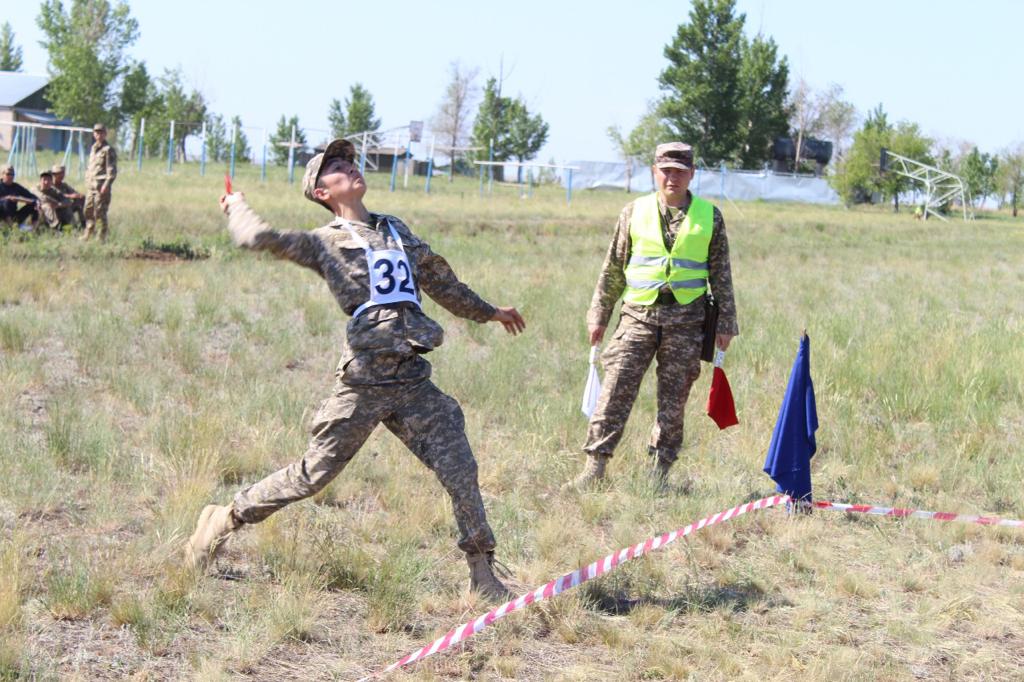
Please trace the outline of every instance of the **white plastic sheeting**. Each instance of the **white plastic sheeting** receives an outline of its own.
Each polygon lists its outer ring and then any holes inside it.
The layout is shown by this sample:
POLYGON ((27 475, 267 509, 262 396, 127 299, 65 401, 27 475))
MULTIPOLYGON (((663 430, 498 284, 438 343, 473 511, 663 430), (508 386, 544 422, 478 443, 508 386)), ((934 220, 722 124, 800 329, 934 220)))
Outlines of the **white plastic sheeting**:
MULTIPOLYGON (((698 169, 690 185, 691 192, 704 197, 743 200, 789 201, 819 204, 839 204, 840 199, 824 178, 786 174, 775 174, 769 171, 754 172, 746 171, 698 169)), ((614 162, 571 161, 567 165, 578 167, 572 174, 573 190, 608 188, 626 189, 626 164, 614 162)), ((653 180, 649 168, 635 165, 630 183, 630 189, 634 192, 649 192, 654 190, 653 180)), ((568 173, 562 172, 562 185, 567 183, 568 173)))

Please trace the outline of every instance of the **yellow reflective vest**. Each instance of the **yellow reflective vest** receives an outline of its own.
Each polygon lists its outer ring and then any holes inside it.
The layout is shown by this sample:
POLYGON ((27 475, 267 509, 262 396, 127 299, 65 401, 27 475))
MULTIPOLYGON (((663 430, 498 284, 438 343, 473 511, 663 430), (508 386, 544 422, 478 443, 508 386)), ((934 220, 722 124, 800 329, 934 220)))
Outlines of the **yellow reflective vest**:
POLYGON ((670 286, 676 300, 679 304, 687 304, 697 299, 707 291, 709 245, 713 230, 713 204, 694 196, 671 250, 666 250, 661 225, 661 217, 657 193, 635 200, 630 223, 631 254, 625 270, 627 283, 624 295, 625 302, 641 305, 653 305, 662 286, 670 286))

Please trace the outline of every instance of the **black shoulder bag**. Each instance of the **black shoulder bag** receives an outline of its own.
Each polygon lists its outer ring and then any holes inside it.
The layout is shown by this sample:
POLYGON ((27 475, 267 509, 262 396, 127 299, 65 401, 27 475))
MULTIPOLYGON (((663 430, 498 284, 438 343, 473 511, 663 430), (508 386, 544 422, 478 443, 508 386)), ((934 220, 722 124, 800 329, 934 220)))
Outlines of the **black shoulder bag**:
POLYGON ((703 340, 701 354, 701 360, 709 363, 713 361, 716 346, 715 342, 719 312, 719 308, 713 296, 709 291, 704 298, 704 308, 705 314, 703 332, 703 340))

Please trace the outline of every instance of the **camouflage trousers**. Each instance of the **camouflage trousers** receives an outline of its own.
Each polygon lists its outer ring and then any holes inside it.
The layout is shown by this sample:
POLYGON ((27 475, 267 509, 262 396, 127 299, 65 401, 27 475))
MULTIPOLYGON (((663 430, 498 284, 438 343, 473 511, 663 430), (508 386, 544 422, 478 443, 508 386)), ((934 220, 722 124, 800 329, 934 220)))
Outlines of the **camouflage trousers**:
POLYGON ((85 198, 84 208, 85 228, 85 238, 91 237, 98 221, 100 226, 99 231, 99 236, 105 239, 108 229, 108 221, 107 217, 112 191, 109 190, 105 193, 101 193, 98 187, 88 191, 85 198))
POLYGON ((494 536, 487 522, 477 476, 477 465, 465 434, 464 416, 458 403, 427 379, 412 385, 350 386, 339 381, 332 396, 322 403, 313 421, 311 440, 302 458, 238 493, 233 503, 236 516, 246 523, 259 522, 290 503, 312 496, 322 489, 342 471, 379 423, 396 435, 437 477, 451 499, 460 535, 457 546, 464 551, 474 553, 492 551, 495 546, 494 536))
POLYGON ((651 325, 624 314, 601 359, 605 372, 600 397, 590 421, 584 451, 590 454, 612 455, 621 438, 644 375, 653 359, 657 358, 657 417, 650 436, 648 453, 674 463, 683 443, 684 409, 693 383, 700 375, 700 356, 703 334, 701 325, 651 325))
POLYGON ((61 226, 61 221, 60 208, 49 202, 39 202, 39 209, 40 223, 44 224, 52 229, 59 229, 61 226))

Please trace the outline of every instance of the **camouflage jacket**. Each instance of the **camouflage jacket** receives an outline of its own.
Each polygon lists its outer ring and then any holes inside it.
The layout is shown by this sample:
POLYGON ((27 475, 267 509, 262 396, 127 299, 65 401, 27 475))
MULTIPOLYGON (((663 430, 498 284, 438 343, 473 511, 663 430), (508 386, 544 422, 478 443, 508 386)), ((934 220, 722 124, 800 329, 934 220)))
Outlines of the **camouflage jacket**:
MULTIPOLYGON (((597 284, 587 316, 588 325, 607 326, 616 304, 626 288, 625 267, 629 260, 631 249, 629 226, 634 206, 632 201, 621 211, 597 284)), ((718 332, 737 336, 739 331, 734 298, 727 236, 724 221, 719 209, 715 206, 713 231, 708 253, 710 287, 719 305, 718 332)), ((622 313, 645 323, 661 325, 701 324, 704 318, 703 300, 699 298, 688 305, 638 305, 623 303, 622 313)), ((662 197, 658 195, 662 216, 662 231, 667 248, 671 248, 688 209, 691 195, 688 191, 686 204, 678 209, 667 207, 662 197)))
POLYGON ((66 182, 59 183, 54 183, 54 187, 60 192, 64 195, 68 196, 72 194, 78 194, 78 192, 66 182))
POLYGON ((42 203, 48 204, 56 208, 67 206, 70 202, 59 189, 52 185, 45 190, 38 186, 34 187, 34 192, 39 198, 42 203))
POLYGON ((86 184, 92 188, 98 188, 105 183, 109 185, 113 183, 117 173, 117 159, 116 150, 108 143, 104 142, 103 144, 94 143, 90 151, 86 173, 86 184))
MULTIPOLYGON (((349 316, 370 298, 368 266, 364 250, 344 225, 349 224, 373 249, 398 248, 387 227, 388 219, 401 238, 417 285, 417 296, 424 292, 454 315, 482 323, 491 319, 497 310, 459 280, 445 259, 432 251, 428 244, 416 237, 400 219, 382 214, 371 214, 371 225, 336 218, 324 226, 310 231, 293 230, 276 231, 260 218, 236 193, 228 198, 229 213, 228 228, 235 243, 244 248, 266 251, 312 270, 323 277, 342 310, 349 316)), ((411 302, 384 306, 374 306, 348 322, 338 373, 343 382, 354 385, 373 385, 417 381, 430 376, 430 365, 421 355, 443 343, 443 329, 411 302)))

